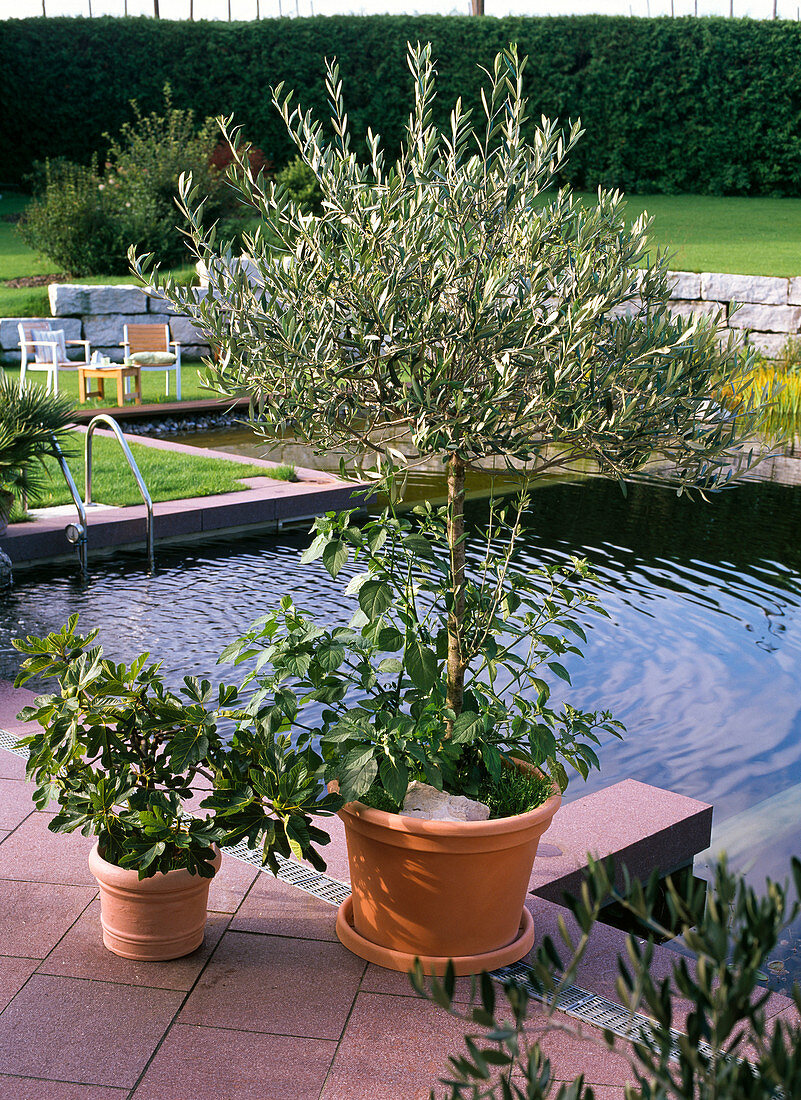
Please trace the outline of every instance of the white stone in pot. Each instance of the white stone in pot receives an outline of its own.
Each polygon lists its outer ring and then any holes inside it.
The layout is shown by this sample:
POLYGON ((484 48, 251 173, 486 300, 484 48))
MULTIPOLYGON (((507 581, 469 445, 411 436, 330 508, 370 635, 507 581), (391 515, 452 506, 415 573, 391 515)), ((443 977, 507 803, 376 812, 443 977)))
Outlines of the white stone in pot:
POLYGON ((452 795, 438 790, 432 786, 415 780, 409 787, 400 812, 404 815, 430 820, 453 821, 479 821, 488 819, 490 811, 488 806, 480 802, 461 795, 452 795))

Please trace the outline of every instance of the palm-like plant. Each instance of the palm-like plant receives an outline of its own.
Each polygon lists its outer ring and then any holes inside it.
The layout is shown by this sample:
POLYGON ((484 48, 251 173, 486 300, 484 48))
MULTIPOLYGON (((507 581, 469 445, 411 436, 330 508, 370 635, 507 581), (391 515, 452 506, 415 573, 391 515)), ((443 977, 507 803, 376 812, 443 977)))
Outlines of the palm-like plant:
MULTIPOLYGON (((0 497, 4 494, 10 508, 11 499, 23 497, 32 502, 42 495, 47 476, 44 459, 53 453, 53 442, 63 439, 73 419, 73 407, 70 398, 57 394, 50 394, 40 387, 30 386, 22 388, 6 377, 0 384, 0 497)), ((0 513, 4 509, 0 502, 0 513)))

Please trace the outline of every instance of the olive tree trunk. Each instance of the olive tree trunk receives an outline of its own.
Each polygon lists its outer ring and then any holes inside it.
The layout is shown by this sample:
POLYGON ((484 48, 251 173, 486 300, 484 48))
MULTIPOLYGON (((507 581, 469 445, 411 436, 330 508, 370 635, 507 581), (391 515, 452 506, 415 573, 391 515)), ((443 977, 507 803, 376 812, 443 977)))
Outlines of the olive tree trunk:
POLYGON ((462 710, 465 668, 462 646, 462 631, 465 608, 465 533, 464 514, 465 492, 465 463, 458 454, 452 453, 447 462, 447 538, 450 556, 451 576, 451 605, 448 611, 447 630, 448 643, 446 704, 458 717, 462 710))

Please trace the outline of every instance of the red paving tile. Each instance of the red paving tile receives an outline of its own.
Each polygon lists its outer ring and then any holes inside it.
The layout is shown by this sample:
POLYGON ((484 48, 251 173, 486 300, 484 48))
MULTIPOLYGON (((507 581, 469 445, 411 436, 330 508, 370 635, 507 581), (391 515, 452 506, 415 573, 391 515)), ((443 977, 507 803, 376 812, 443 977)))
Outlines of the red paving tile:
POLYGON ((448 1056, 463 1047, 464 1024, 430 1003, 414 998, 360 993, 340 1044, 321 1100, 428 1100, 430 1090, 448 1069, 448 1056))
POLYGON ((89 871, 87 860, 95 839, 84 837, 80 834, 54 834, 46 827, 53 814, 34 812, 0 844, 0 878, 54 883, 59 884, 96 886, 96 881, 89 871))
POLYGON ((350 879, 344 825, 339 817, 314 815, 313 823, 329 835, 330 839, 329 844, 321 846, 318 850, 326 864, 326 874, 335 880, 346 883, 350 883, 350 879))
POLYGON ((221 868, 212 881, 210 888, 208 906, 209 912, 234 913, 238 908, 259 873, 258 869, 224 853, 221 868))
POLYGON ((133 1095, 135 1100, 231 1100, 317 1100, 336 1048, 336 1042, 205 1027, 176 1025, 171 1030, 133 1095))
POLYGON ((339 1039, 366 964, 338 944, 235 932, 228 932, 189 997, 179 1019, 181 1024, 195 1024, 321 1039, 339 1039))
POLYGON ((0 1015, 0 1065, 7 1074, 129 1088, 133 1087, 161 1037, 180 1005, 184 994, 180 992, 35 974, 0 1015))
MULTIPOLYGON (((419 997, 411 983, 407 973, 389 970, 374 964, 369 964, 360 986, 360 992, 371 992, 398 996, 419 997)), ((456 978, 454 1001, 458 1003, 469 1003, 471 999, 471 977, 456 978)))
POLYGON ((229 917, 222 914, 210 914, 207 922, 204 943, 198 950, 183 958, 164 962, 150 963, 124 959, 107 950, 103 945, 99 901, 94 901, 39 967, 39 973, 69 977, 101 980, 126 984, 189 991, 226 929, 229 917))
MULTIPOLYGON (((563 1015, 556 1018, 560 1029, 533 1027, 527 1028, 529 1039, 538 1039, 546 1057, 550 1060, 554 1078, 561 1081, 572 1080, 583 1072, 587 1083, 614 1086, 633 1080, 628 1058, 616 1051, 610 1051, 604 1044, 601 1033, 591 1028, 581 1028, 572 1021, 567 1021, 563 1015), (562 1026, 571 1030, 561 1030, 562 1026)), ((621 1042, 624 1050, 627 1046, 621 1042)))
POLYGON ((39 963, 38 959, 15 957, 17 958, 3 958, 0 962, 0 1013, 22 987, 35 970, 39 963))
POLYGON ((292 886, 277 880, 270 874, 261 873, 234 916, 231 925, 231 930, 306 939, 336 941, 335 923, 336 919, 336 907, 292 886))
POLYGON ((63 1081, 51 1081, 17 1077, 0 1074, 0 1100, 126 1100, 130 1090, 71 1083, 63 1081))
MULTIPOLYGON (((0 778, 5 779, 25 779, 26 762, 24 758, 4 749, 0 749, 0 778)), ((6 728, 4 724, 0 720, 0 728, 6 728)))
POLYGON ((594 1085, 593 1090, 595 1100, 625 1100, 625 1089, 621 1087, 594 1085))
POLYGON ((0 680, 0 728, 7 728, 7 723, 17 721, 17 715, 25 706, 32 705, 37 693, 27 688, 15 688, 12 682, 5 680, 0 680))
POLYGON ((0 828, 7 831, 15 828, 28 816, 36 810, 32 799, 32 787, 27 783, 18 779, 0 778, 0 828))
POLYGON ((0 879, 0 955, 31 957, 43 959, 67 932, 97 894, 95 889, 79 886, 57 886, 39 883, 28 883, 0 879))

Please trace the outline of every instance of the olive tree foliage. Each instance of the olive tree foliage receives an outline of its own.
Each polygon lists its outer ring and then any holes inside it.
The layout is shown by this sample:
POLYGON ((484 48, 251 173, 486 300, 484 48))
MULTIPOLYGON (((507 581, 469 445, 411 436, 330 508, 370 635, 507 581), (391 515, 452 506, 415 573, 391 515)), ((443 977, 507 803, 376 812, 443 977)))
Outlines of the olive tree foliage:
POLYGON ((463 500, 470 473, 483 465, 521 469, 529 480, 591 460, 603 473, 621 480, 653 469, 668 471, 680 487, 718 487, 750 458, 740 450, 753 413, 741 403, 736 416, 709 397, 743 369, 743 353, 730 342, 722 347, 714 318, 674 318, 667 309, 670 281, 666 257, 649 252, 646 218, 628 225, 621 194, 601 191, 589 207, 556 183, 581 130, 577 122, 565 133, 545 117, 531 132, 522 85, 525 64, 513 46, 496 56, 483 99, 483 117, 473 117, 458 100, 443 132, 431 123, 436 77, 429 45, 408 49, 414 99, 402 150, 395 163, 387 163, 379 136, 368 131, 366 157, 353 149, 337 64, 329 62, 330 133, 278 86, 272 95, 302 158, 317 178, 323 202, 317 214, 304 213, 278 185, 250 179, 238 131, 225 124, 226 135, 236 151, 231 183, 263 223, 245 242, 254 266, 246 274, 227 244, 203 226, 202 203, 189 178, 182 181, 181 200, 191 246, 209 270, 209 293, 204 300, 156 273, 149 276, 147 256, 134 261, 136 269, 203 330, 220 357, 208 367, 207 382, 224 396, 251 395, 254 421, 272 434, 287 431, 322 451, 343 451, 357 471, 391 479, 417 462, 441 461, 448 472, 447 549, 451 572, 448 608, 448 706, 460 714, 466 665, 461 638, 466 613, 463 500))
POLYGON ((568 900, 574 931, 559 917, 560 944, 547 936, 533 958, 529 982, 513 977, 505 982, 500 997, 489 974, 481 974, 479 1003, 454 1002, 455 981, 452 971, 428 984, 418 961, 412 980, 414 988, 470 1026, 464 1052, 450 1057, 448 1077, 439 1078, 443 1089, 430 1092, 431 1100, 592 1100, 596 1093, 579 1075, 570 1083, 558 1083, 546 1053, 548 1038, 532 1038, 531 1023, 571 1032, 570 1019, 558 1013, 559 998, 575 980, 594 929, 609 899, 616 900, 647 935, 646 941, 630 933, 618 958, 617 995, 630 1016, 631 1045, 607 1029, 597 1039, 630 1061, 626 1100, 773 1100, 801 1096, 801 986, 795 982, 790 994, 795 1013, 777 1013, 763 982, 766 962, 801 911, 801 860, 791 860, 793 889, 769 879, 759 894, 723 862, 718 865, 708 892, 695 879, 679 885, 667 879, 667 927, 654 916, 659 884, 656 874, 646 886, 627 877, 623 889, 616 887, 613 867, 591 861, 580 896, 568 900), (690 957, 672 952, 667 978, 654 976, 654 939, 668 938, 679 929, 690 957), (531 994, 543 1001, 536 1021, 528 1021, 531 994), (682 1009, 691 1008, 682 1024, 682 1009))

